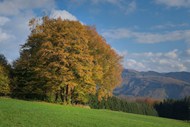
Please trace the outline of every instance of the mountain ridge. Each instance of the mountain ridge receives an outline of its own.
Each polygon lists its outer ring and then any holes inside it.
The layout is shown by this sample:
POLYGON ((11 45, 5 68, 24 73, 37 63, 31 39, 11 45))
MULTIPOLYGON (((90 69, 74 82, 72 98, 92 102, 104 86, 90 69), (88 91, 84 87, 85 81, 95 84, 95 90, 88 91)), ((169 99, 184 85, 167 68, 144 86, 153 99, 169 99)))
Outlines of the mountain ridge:
POLYGON ((158 99, 165 99, 167 98, 178 99, 182 98, 186 96, 190 96, 190 72, 175 72, 161 73, 153 71, 141 72, 135 70, 125 69, 124 68, 122 75, 122 80, 123 78, 121 85, 114 90, 113 94, 117 96, 122 96, 141 97, 148 97, 158 99))

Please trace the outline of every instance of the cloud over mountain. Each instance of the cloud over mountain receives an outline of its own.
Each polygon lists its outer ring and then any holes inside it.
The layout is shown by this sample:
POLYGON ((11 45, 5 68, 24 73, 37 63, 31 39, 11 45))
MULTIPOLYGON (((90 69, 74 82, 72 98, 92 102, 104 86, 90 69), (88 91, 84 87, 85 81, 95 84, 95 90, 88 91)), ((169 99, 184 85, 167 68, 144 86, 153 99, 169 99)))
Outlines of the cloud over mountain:
POLYGON ((188 52, 189 54, 189 50, 185 51, 182 52, 176 49, 173 50, 168 52, 162 53, 164 52, 159 52, 155 53, 151 52, 131 53, 130 52, 124 51, 124 53, 120 52, 118 53, 121 55, 123 55, 124 59, 124 60, 123 64, 125 68, 130 69, 135 69, 141 71, 149 71, 151 70, 161 72, 186 71, 190 71, 190 62, 188 59, 189 57, 188 52), (125 52, 126 52, 128 53, 126 54, 125 52))

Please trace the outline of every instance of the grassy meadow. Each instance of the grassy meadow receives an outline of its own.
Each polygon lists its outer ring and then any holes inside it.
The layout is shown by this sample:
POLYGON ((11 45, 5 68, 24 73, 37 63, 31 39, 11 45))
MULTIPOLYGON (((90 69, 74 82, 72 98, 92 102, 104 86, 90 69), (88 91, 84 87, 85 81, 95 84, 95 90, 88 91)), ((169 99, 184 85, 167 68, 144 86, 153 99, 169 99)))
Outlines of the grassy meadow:
POLYGON ((176 120, 162 118, 149 116, 140 115, 120 112, 111 111, 107 110, 99 110, 83 108, 71 106, 66 106, 48 103, 42 102, 25 101, 21 100, 6 98, 0 98, 0 127, 190 127, 190 123, 185 122, 176 120))

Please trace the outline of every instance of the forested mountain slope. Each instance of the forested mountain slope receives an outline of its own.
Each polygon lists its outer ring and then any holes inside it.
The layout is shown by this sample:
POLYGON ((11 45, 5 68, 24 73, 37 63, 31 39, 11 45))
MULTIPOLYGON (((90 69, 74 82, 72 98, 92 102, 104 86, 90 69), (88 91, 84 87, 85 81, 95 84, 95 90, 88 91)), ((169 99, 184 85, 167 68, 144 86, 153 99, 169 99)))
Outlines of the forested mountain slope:
POLYGON ((140 72, 133 70, 129 70, 125 69, 122 74, 122 76, 123 80, 121 85, 114 90, 114 94, 118 96, 123 96, 142 97, 149 97, 159 99, 172 98, 177 99, 182 98, 186 96, 190 96, 190 73, 188 72, 176 72, 164 73, 160 73, 152 71, 144 72, 140 72))

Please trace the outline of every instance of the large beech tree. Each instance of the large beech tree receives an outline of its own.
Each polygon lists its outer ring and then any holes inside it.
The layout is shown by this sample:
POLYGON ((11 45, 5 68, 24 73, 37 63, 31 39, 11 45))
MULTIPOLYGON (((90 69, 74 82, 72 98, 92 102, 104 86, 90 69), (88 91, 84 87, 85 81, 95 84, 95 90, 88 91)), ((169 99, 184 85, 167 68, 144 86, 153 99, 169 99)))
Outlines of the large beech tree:
POLYGON ((89 94, 98 94, 99 100, 103 97, 111 96, 112 91, 116 86, 120 84, 121 78, 121 74, 122 68, 120 62, 121 62, 121 58, 106 42, 96 31, 93 27, 88 26, 84 25, 77 21, 71 21, 59 19, 50 19, 47 17, 42 17, 42 23, 35 19, 32 19, 29 24, 31 29, 31 33, 28 38, 26 43, 22 46, 21 51, 20 57, 15 63, 15 84, 14 95, 27 98, 48 99, 55 101, 60 100, 67 103, 84 103, 88 101, 89 94))

